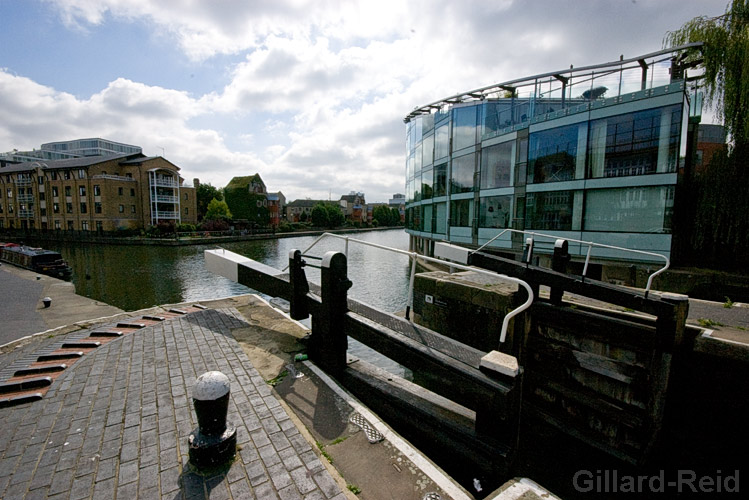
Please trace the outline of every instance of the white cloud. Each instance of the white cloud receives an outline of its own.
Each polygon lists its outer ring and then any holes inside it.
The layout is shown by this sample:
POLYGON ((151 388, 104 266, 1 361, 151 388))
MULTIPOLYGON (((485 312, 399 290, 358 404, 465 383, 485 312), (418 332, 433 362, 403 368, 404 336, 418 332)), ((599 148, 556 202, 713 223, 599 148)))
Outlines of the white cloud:
POLYGON ((21 149, 64 138, 102 136, 142 146, 147 154, 160 154, 163 146, 167 157, 182 168, 186 178, 198 177, 217 186, 225 185, 232 176, 260 172, 270 190, 282 190, 289 198, 326 197, 330 189, 336 196, 352 190, 366 191, 368 200, 381 201, 404 188, 404 116, 415 107, 466 90, 532 74, 617 59, 620 53, 631 56, 659 49, 664 32, 697 15, 722 13, 725 0, 703 2, 675 0, 641 0, 630 2, 560 0, 539 2, 465 0, 350 2, 324 0, 195 2, 190 0, 46 0, 59 11, 62 21, 78 29, 122 22, 143 23, 169 35, 193 65, 221 54, 240 54, 242 61, 227 69, 223 89, 202 96, 189 88, 169 89, 120 77, 86 100, 0 70, 0 107, 10 119, 0 125, 0 144, 21 149))

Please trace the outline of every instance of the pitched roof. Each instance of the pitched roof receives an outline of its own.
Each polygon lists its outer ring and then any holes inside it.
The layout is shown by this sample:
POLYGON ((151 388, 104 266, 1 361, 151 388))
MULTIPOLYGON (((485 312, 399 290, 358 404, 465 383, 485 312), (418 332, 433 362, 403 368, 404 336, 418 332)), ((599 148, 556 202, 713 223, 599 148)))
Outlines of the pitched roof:
POLYGON ((258 173, 248 176, 240 176, 232 178, 225 188, 234 189, 239 188, 244 189, 251 185, 254 182, 258 182, 265 186, 265 184, 262 180, 258 173))
POLYGON ((85 167, 105 162, 122 158, 133 159, 145 157, 140 153, 135 153, 131 154, 122 154, 103 156, 92 156, 61 160, 40 160, 9 165, 0 169, 0 173, 8 173, 32 171, 40 167, 44 170, 48 170, 85 167))

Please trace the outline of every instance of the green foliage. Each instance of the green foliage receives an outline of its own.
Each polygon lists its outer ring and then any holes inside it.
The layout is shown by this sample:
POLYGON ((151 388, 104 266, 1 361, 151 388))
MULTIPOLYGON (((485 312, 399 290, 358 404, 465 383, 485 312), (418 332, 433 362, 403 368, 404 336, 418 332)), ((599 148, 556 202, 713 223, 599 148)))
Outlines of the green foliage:
POLYGON ((177 226, 177 231, 180 232, 195 232, 196 230, 196 226, 192 224, 182 223, 177 226))
POLYGON ((719 322, 711 320, 711 319, 700 318, 697 320, 700 325, 707 328, 711 327, 720 326, 725 326, 725 325, 719 322))
POLYGON ((378 225, 389 226, 390 224, 390 210, 388 206, 384 205, 377 205, 373 210, 373 221, 377 219, 378 225))
POLYGON ((207 211, 208 205, 212 199, 223 200, 222 192, 217 188, 208 183, 209 184, 199 184, 199 185, 196 191, 196 195, 198 218, 200 221, 204 218, 207 211))
POLYGON ((299 218, 300 222, 307 222, 308 218, 307 212, 305 212, 303 211, 300 216, 299 218))
POLYGON ((233 215, 233 219, 243 219, 261 226, 267 226, 270 222, 270 213, 267 207, 267 200, 265 195, 250 192, 244 188, 231 188, 227 186, 224 191, 225 199, 233 215))
POLYGON ((723 120, 735 143, 741 142, 745 143, 749 142, 749 5, 746 0, 733 0, 723 15, 714 17, 701 16, 693 19, 677 30, 667 33, 664 39, 664 46, 672 47, 702 40, 705 44, 701 51, 690 51, 686 62, 697 61, 702 57, 705 74, 704 82, 706 94, 706 104, 715 108, 717 118, 723 120))
POLYGON ((735 144, 730 154, 724 151, 715 154, 705 169, 696 175, 691 185, 686 185, 680 195, 682 196, 680 222, 688 239, 686 259, 695 265, 720 269, 744 270, 749 268, 749 219, 746 215, 749 211, 749 144, 735 144))
POLYGON ((233 218, 232 213, 229 209, 227 202, 222 200, 218 200, 214 198, 208 204, 206 213, 204 219, 211 220, 230 220, 233 218))
POLYGON ((322 202, 315 205, 312 210, 310 218, 313 226, 320 227, 334 228, 343 225, 345 219, 340 206, 334 203, 322 203, 322 202))
POLYGON ((347 484, 347 489, 356 495, 358 495, 362 492, 361 488, 353 484, 347 484))
POLYGON ((200 225, 199 227, 201 231, 225 231, 229 229, 229 224, 226 220, 220 219, 205 219, 200 225))
POLYGON ((320 451, 321 455, 331 464, 333 463, 333 460, 329 453, 325 450, 325 446, 322 442, 316 441, 316 445, 320 451))
POLYGON ((728 297, 725 297, 726 300, 725 301, 723 305, 724 308, 731 308, 734 306, 734 302, 728 297))

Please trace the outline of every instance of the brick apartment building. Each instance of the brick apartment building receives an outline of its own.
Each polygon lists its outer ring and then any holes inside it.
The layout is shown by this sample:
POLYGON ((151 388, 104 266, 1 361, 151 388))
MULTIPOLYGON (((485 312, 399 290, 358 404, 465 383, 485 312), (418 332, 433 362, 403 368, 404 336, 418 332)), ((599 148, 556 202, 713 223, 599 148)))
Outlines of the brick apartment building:
POLYGON ((196 180, 193 186, 184 186, 178 167, 162 157, 147 157, 140 153, 105 156, 92 156, 61 160, 41 160, 18 163, 1 162, 0 167, 0 229, 7 228, 90 231, 114 231, 120 229, 136 229, 163 223, 197 223, 196 180))

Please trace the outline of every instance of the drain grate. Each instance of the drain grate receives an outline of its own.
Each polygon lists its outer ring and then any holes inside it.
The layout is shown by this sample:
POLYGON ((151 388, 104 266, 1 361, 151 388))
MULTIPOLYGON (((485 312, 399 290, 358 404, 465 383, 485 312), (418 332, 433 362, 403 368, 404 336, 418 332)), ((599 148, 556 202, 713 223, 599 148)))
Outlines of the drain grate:
POLYGON ((370 425, 363 416, 355 412, 350 416, 349 421, 358 426, 363 430, 369 442, 373 444, 383 440, 384 436, 370 425))

